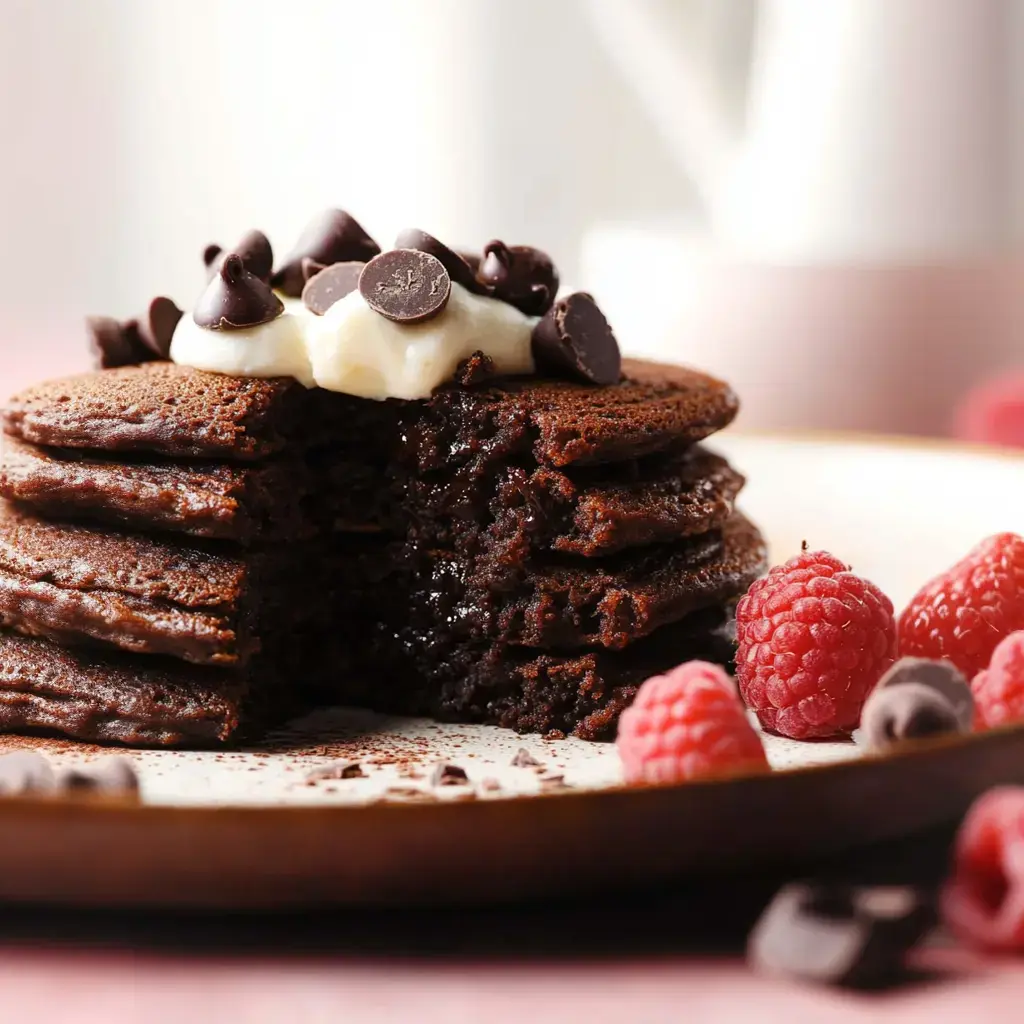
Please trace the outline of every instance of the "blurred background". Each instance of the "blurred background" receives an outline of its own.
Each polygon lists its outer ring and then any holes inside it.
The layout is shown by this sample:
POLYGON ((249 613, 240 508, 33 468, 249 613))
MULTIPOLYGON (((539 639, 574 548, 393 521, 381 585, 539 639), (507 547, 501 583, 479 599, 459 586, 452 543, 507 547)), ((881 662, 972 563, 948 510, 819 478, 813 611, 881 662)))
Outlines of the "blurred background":
POLYGON ((88 364, 80 322, 85 312, 129 316, 160 292, 189 307, 202 285, 201 249, 260 226, 283 252, 312 214, 330 204, 347 208, 384 244, 404 226, 419 226, 452 243, 477 246, 496 236, 549 249, 570 285, 594 291, 630 353, 699 364, 731 380, 744 402, 744 426, 902 431, 1024 443, 1024 386, 1013 373, 1024 366, 1024 0, 346 0, 0 0, 0 112, 4 129, 0 184, 0 327, 6 346, 1 379, 7 389, 88 364))

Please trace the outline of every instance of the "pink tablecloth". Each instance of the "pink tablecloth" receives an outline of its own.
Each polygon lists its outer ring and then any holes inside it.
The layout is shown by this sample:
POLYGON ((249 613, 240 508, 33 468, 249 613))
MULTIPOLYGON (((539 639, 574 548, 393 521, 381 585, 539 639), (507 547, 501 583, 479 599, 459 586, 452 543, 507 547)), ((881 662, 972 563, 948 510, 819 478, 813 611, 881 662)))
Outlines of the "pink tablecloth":
POLYGON ((0 1003, 4 1020, 36 1024, 97 1021, 190 1024, 212 1021, 240 1024, 330 1022, 426 1024, 520 1024, 629 1022, 784 1024, 954 1022, 1016 1019, 1024 1002, 1024 967, 1011 962, 989 966, 961 977, 881 996, 847 995, 757 979, 732 960, 669 959, 635 962, 458 964, 397 961, 226 959, 211 960, 143 954, 8 950, 0 956, 0 1003))

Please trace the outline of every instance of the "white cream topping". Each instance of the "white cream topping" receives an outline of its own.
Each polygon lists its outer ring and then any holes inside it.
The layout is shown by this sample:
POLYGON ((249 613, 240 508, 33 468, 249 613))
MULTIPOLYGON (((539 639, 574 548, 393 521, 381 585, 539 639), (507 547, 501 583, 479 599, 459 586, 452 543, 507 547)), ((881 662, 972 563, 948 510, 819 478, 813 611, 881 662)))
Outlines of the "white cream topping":
POLYGON ((293 377, 307 387, 315 385, 305 344, 304 317, 285 312, 273 320, 254 327, 229 330, 200 327, 188 313, 180 319, 173 336, 169 356, 172 362, 210 371, 245 377, 265 377, 284 376, 293 377))
POLYGON ((287 301, 285 314, 259 327, 229 331, 200 328, 188 314, 181 318, 172 342, 169 358, 176 363, 237 376, 292 376, 303 384, 372 399, 416 399, 428 397, 435 388, 453 376, 458 363, 480 350, 490 357, 499 373, 521 374, 534 372, 530 340, 536 320, 502 301, 473 294, 453 282, 448 305, 436 318, 415 325, 393 322, 370 309, 357 289, 336 303, 321 318, 311 313, 297 300, 287 301))

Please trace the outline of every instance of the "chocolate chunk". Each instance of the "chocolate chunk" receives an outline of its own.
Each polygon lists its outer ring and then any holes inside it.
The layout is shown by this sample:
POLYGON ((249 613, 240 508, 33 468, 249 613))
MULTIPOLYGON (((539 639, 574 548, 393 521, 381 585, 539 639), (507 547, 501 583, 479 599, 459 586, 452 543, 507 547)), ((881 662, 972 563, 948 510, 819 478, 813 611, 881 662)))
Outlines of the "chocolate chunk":
POLYGON ((939 691, 917 682, 903 682, 876 688, 869 697, 862 710, 858 742, 872 750, 886 750, 899 742, 970 730, 961 723, 953 704, 939 691))
POLYGON ((307 778, 312 781, 339 779, 366 778, 366 774, 359 763, 349 762, 339 762, 341 763, 326 766, 310 773, 307 778))
POLYGON ((301 261, 301 267, 304 281, 306 282, 325 268, 327 265, 322 263, 309 257, 304 257, 301 261))
POLYGON ((110 317, 89 317, 86 322, 92 351, 99 368, 111 368, 167 359, 175 327, 183 314, 173 301, 164 296, 153 299, 143 316, 120 322, 110 317))
POLYGON ((906 976, 906 954, 935 923, 934 903, 928 894, 910 887, 861 887, 832 884, 795 884, 784 887, 763 913, 748 939, 747 954, 752 966, 763 972, 845 987, 876 988, 890 985, 906 976))
POLYGON ((184 312, 169 298, 161 296, 152 300, 145 314, 136 321, 137 334, 143 345, 159 359, 164 360, 168 358, 174 331, 184 312))
MULTIPOLYGON (((315 314, 321 316, 339 300, 357 289, 362 271, 366 264, 361 262, 341 262, 325 267, 307 280, 302 292, 302 299, 306 307, 315 314)), ((304 266, 311 261, 304 260, 304 266)))
POLYGON ((963 674, 950 662, 910 657, 899 659, 886 673, 877 684, 879 688, 911 682, 926 686, 941 694, 953 707, 963 731, 971 731, 974 719, 974 699, 969 683, 963 674))
POLYGON ((516 767, 538 767, 543 763, 538 760, 525 748, 520 747, 510 764, 516 767))
POLYGON ((0 757, 0 795, 15 795, 53 793, 57 788, 56 776, 48 760, 41 755, 26 751, 19 751, 0 757))
POLYGON ((453 378, 456 383, 463 387, 469 387, 480 384, 498 375, 495 365, 492 359, 480 350, 472 354, 468 359, 460 361, 457 367, 453 378))
POLYGON ((247 271, 269 284, 273 266, 273 251, 267 236, 259 230, 253 230, 246 233, 234 248, 226 251, 216 244, 208 245, 202 254, 209 281, 218 272, 223 261, 229 253, 239 255, 247 271))
POLYGON ((451 279, 441 262, 431 255, 416 250, 395 249, 374 257, 364 268, 359 280, 359 290, 370 307, 390 320, 408 324, 423 322, 441 313, 447 304, 450 295, 451 279))
POLYGON ((411 249, 427 253, 439 260, 449 274, 451 281, 464 287, 476 294, 490 294, 490 289, 477 279, 475 270, 468 260, 460 254, 446 246, 433 236, 419 229, 406 229, 399 234, 395 242, 395 249, 411 249))
POLYGON ((283 304, 266 283, 245 268, 241 258, 236 254, 228 254, 222 262, 220 268, 201 297, 193 313, 193 319, 198 326, 214 330, 230 330, 256 326, 273 320, 283 312, 283 304))
POLYGON ((441 763, 435 766, 430 778, 431 785, 436 786, 462 785, 468 783, 468 775, 464 769, 456 765, 441 763))
POLYGON ((109 795, 130 795, 137 794, 139 789, 139 780, 133 764, 128 758, 113 756, 102 759, 92 764, 84 764, 66 769, 57 776, 58 787, 62 790, 72 792, 86 792, 109 795))
POLYGON ((308 224, 282 266, 275 271, 272 278, 273 287, 290 297, 300 297, 306 280, 303 274, 302 261, 306 257, 326 266, 339 262, 367 262, 380 253, 380 247, 351 215, 339 209, 329 209, 308 224))
POLYGON ((556 268, 548 255, 540 250, 527 246, 508 246, 499 240, 493 240, 486 246, 478 275, 481 282, 492 289, 494 297, 506 302, 530 316, 542 316, 552 307, 558 290, 559 278, 556 268))
POLYGON ((590 295, 582 292, 576 292, 559 301, 535 326, 532 336, 532 351, 539 370, 557 375, 564 373, 573 378, 600 385, 617 384, 621 376, 621 356, 618 344, 605 317, 590 295))

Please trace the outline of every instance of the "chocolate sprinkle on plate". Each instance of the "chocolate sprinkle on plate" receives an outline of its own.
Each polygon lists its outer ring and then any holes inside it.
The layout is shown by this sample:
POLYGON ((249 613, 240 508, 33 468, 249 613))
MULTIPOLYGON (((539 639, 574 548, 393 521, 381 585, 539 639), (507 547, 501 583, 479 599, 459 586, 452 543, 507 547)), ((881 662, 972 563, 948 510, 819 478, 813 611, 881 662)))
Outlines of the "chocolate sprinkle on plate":
POLYGON ((421 251, 408 249, 394 249, 375 257, 364 267, 359 280, 359 289, 367 303, 374 311, 395 322, 410 324, 423 322, 440 314, 448 303, 451 287, 451 277, 437 258, 421 251))
POLYGON ((411 249, 424 252, 438 259, 447 271, 453 283, 459 284, 475 294, 490 294, 490 289, 477 279, 475 269, 467 259, 441 242, 433 236, 419 229, 406 229, 399 234, 395 242, 395 249, 411 249))
POLYGON ((231 330, 256 326, 273 320, 283 312, 285 306, 266 283, 245 268, 241 257, 233 253, 227 255, 199 301, 193 313, 193 319, 198 326, 214 330, 231 330))
MULTIPOLYGON (((341 262, 325 267, 307 280, 302 292, 302 301, 309 310, 315 314, 321 316, 340 299, 358 289, 360 276, 366 264, 362 262, 341 262)), ((304 266, 311 261, 304 260, 304 266)))
POLYGON ((494 297, 506 302, 530 316, 542 316, 551 308, 558 290, 559 276, 551 258, 541 250, 527 246, 508 246, 500 240, 493 240, 484 248, 484 256, 478 274, 480 281, 492 290, 494 297))
POLYGON ((431 786, 463 785, 468 783, 468 776, 465 770, 459 766, 440 762, 433 770, 430 779, 431 786))
POLYGON ((340 262, 366 262, 381 252, 380 247, 351 215, 339 209, 329 209, 308 224, 282 266, 275 271, 272 278, 273 287, 289 297, 300 297, 306 280, 302 265, 303 258, 309 258, 325 266, 340 262))
POLYGON ((210 245, 204 250, 203 257, 209 280, 217 273, 224 258, 230 253, 234 253, 240 257, 246 269, 260 279, 269 283, 273 265, 273 251, 267 235, 258 230, 253 230, 246 233, 233 249, 226 251, 216 244, 210 245))
POLYGON ((565 374, 572 378, 599 385, 611 385, 619 382, 621 375, 621 356, 618 344, 604 315, 588 293, 576 292, 560 300, 535 326, 532 336, 532 351, 539 370, 556 374, 565 374))

